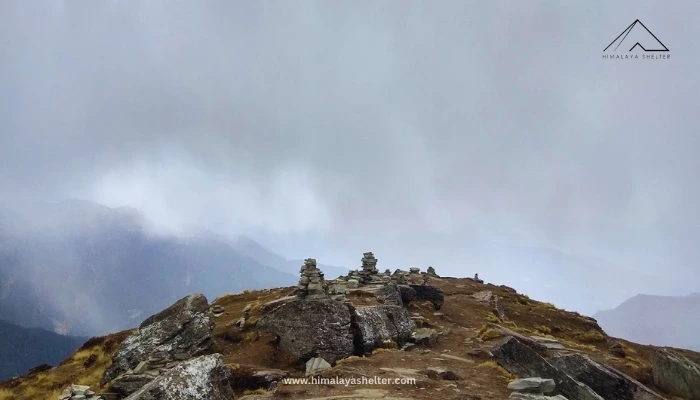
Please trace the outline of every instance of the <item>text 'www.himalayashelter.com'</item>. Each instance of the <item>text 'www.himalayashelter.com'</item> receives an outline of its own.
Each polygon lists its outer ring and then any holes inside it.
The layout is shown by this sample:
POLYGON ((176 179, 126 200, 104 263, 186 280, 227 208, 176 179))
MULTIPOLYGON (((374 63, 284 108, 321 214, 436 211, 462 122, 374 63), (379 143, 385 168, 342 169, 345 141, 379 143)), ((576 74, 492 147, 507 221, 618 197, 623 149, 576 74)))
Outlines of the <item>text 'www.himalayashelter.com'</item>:
POLYGON ((345 386, 358 385, 416 385, 416 378, 394 378, 364 377, 364 376, 360 378, 342 378, 338 377, 326 378, 321 377, 299 378, 287 378, 282 380, 282 384, 293 385, 341 385, 345 386))

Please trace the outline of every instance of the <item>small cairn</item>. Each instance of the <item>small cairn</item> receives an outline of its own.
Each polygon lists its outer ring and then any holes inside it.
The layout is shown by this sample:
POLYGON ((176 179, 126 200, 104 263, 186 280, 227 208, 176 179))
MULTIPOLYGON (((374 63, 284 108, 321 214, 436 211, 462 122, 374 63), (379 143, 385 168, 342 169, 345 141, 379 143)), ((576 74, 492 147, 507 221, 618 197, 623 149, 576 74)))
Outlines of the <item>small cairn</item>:
POLYGON ((427 269, 427 274, 433 277, 439 277, 436 273, 434 267, 430 266, 427 269))
POLYGON ((327 293, 324 280, 324 276, 321 270, 317 269, 316 259, 311 258, 307 258, 299 271, 301 275, 297 289, 296 294, 299 299, 318 299, 327 297, 327 293))
POLYGON ((245 328, 247 320, 250 318, 250 312, 252 308, 252 304, 247 304, 243 310, 243 315, 240 319, 236 321, 235 325, 239 328, 241 329, 245 328))
POLYGON ((478 282, 476 283, 482 283, 483 285, 483 280, 479 279, 478 273, 475 273, 474 277, 474 281, 478 282))
POLYGON ((365 284, 374 283, 378 283, 382 282, 381 276, 378 269, 376 267, 378 261, 375 257, 372 252, 364 252, 362 260, 362 269, 359 273, 360 277, 360 283, 365 284))

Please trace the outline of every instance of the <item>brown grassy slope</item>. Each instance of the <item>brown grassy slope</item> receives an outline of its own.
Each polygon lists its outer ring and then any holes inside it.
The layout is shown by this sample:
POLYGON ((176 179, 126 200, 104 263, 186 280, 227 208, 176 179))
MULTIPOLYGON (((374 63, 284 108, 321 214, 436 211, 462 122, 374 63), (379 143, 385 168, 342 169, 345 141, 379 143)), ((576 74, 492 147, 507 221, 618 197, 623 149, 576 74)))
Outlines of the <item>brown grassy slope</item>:
POLYGON ((53 369, 36 373, 30 373, 12 380, 0 382, 0 400, 45 399, 56 399, 62 390, 71 383, 97 387, 104 371, 111 362, 112 357, 119 345, 132 331, 128 330, 105 336, 93 338, 89 340, 71 356, 53 369))
MULTIPOLYGON (((444 278, 431 281, 445 292, 445 304, 437 313, 428 302, 413 302, 408 310, 423 317, 422 324, 442 332, 437 345, 431 349, 418 348, 405 352, 381 350, 369 357, 352 357, 341 362, 325 376, 394 378, 401 377, 417 378, 417 385, 371 385, 363 388, 379 391, 388 396, 418 399, 444 398, 493 400, 507 398, 506 384, 512 377, 494 363, 469 356, 468 351, 478 349, 488 350, 499 340, 499 334, 488 331, 488 322, 497 322, 521 333, 554 337, 569 347, 615 367, 655 389, 651 381, 651 356, 656 348, 607 337, 594 321, 577 313, 560 310, 550 304, 535 301, 506 287, 478 283, 469 279, 444 278), (506 321, 499 321, 488 304, 477 301, 472 294, 488 289, 500 297, 506 313, 506 321), (463 379, 457 381, 433 380, 426 376, 425 369, 431 365, 451 369, 463 379), (615 357, 608 349, 613 342, 620 342, 628 355, 624 358, 615 357)), ((264 311, 262 304, 292 294, 293 287, 222 296, 211 303, 225 307, 225 313, 216 319, 213 351, 223 353, 226 364, 285 369, 293 376, 303 376, 303 365, 278 350, 271 335, 258 333, 254 328, 254 322, 264 311), (248 303, 252 306, 251 319, 245 329, 240 330, 234 326, 248 303)), ((127 331, 94 340, 57 368, 0 383, 0 399, 49 399, 69 382, 96 385, 107 366, 116 345, 128 335, 127 331), (86 368, 82 365, 91 354, 97 354, 97 360, 86 368)), ((304 399, 335 395, 348 395, 362 386, 308 385, 284 385, 275 393, 275 398, 304 399)), ((359 291, 349 294, 354 303, 371 304, 377 300, 359 291)), ((700 361, 700 355, 689 351, 682 351, 693 360, 700 361)))

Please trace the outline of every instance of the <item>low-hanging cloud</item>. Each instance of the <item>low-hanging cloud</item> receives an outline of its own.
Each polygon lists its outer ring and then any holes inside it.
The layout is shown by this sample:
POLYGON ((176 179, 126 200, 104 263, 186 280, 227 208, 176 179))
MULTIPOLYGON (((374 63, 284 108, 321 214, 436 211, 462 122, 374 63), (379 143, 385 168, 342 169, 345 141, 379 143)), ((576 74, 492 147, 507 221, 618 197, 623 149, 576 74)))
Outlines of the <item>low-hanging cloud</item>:
MULTIPOLYGON (((9 195, 41 198, 86 197, 111 206, 129 204, 141 210, 164 231, 183 232, 195 224, 225 234, 254 234, 297 257, 316 255, 354 267, 362 251, 373 250, 388 267, 435 264, 454 275, 472 274, 488 256, 474 256, 484 242, 549 248, 635 270, 697 277, 700 190, 695 175, 699 170, 698 53, 692 41, 700 32, 691 16, 700 6, 688 3, 680 14, 661 1, 606 3, 418 1, 308 1, 275 3, 224 1, 177 2, 51 1, 42 8, 23 2, 2 2, 0 15, 0 189, 9 195), (638 17, 672 50, 670 60, 601 60, 602 49, 638 17)), ((494 264, 493 279, 505 279, 494 264)), ((632 293, 652 287, 628 287, 632 293)))

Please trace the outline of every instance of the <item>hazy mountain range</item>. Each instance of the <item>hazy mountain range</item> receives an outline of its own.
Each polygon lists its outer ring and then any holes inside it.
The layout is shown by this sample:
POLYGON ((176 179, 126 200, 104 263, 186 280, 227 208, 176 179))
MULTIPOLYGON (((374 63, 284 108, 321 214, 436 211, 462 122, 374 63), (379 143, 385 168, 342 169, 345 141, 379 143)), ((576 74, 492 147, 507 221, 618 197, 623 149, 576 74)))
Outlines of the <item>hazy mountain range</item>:
POLYGON ((694 293, 687 296, 659 296, 640 294, 627 300, 614 309, 597 312, 594 316, 605 331, 612 336, 620 337, 642 344, 651 344, 659 346, 669 346, 700 351, 700 293, 694 293))
MULTIPOLYGON (((186 294, 199 291, 211 298, 230 292, 293 285, 297 282, 300 261, 289 261, 247 238, 229 242, 224 239, 204 235, 185 238, 154 234, 149 231, 147 222, 136 210, 129 208, 110 208, 87 201, 70 200, 56 203, 39 202, 0 207, 0 319, 28 327, 42 327, 62 334, 93 335, 134 327, 144 318, 160 310, 186 294)), ((326 271, 343 271, 325 266, 326 271)))
POLYGON ((55 365, 61 362, 85 342, 88 338, 64 336, 39 328, 25 328, 2 321, 0 321, 0 336, 1 340, 0 347, 0 381, 26 373, 30 369, 41 364, 55 365))

